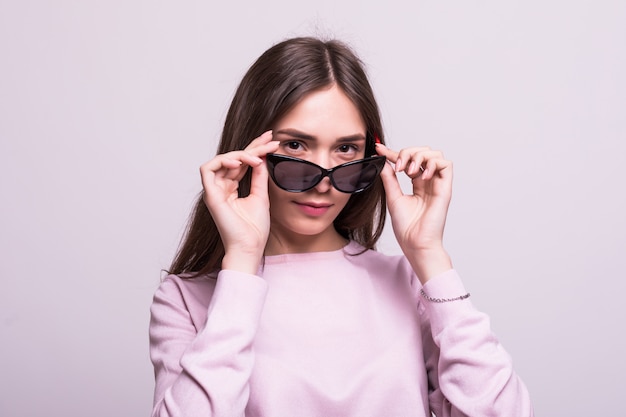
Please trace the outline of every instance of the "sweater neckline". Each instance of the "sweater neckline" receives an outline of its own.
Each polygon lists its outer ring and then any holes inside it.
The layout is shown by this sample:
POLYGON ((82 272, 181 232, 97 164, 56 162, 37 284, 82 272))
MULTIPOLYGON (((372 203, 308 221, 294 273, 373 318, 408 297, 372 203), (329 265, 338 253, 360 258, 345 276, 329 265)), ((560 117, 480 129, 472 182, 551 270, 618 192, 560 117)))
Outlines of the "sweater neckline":
POLYGON ((352 254, 356 254, 362 251, 364 249, 359 244, 351 240, 343 247, 339 249, 328 251, 323 251, 299 253, 290 253, 275 255, 264 256, 264 265, 272 265, 297 261, 309 261, 324 260, 344 258, 347 255, 352 254))

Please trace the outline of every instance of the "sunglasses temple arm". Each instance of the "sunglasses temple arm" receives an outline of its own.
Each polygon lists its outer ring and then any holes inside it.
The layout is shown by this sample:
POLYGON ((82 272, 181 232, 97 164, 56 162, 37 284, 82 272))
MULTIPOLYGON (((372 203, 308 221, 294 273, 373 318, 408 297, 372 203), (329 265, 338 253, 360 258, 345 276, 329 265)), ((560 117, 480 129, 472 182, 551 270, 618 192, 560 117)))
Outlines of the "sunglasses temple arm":
POLYGON ((376 156, 377 154, 375 148, 375 139, 373 135, 369 132, 368 132, 366 136, 366 138, 365 157, 376 156))

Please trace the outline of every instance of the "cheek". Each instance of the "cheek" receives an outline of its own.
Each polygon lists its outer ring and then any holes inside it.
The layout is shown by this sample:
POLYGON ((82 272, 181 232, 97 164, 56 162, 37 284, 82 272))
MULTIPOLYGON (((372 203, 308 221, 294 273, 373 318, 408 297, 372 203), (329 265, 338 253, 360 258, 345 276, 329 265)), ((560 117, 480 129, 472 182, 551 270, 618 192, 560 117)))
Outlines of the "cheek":
POLYGON ((339 195, 335 198, 335 202, 337 209, 338 207, 338 213, 342 211, 343 209, 347 204, 350 199, 351 195, 349 194, 343 193, 335 190, 335 192, 339 195))
POLYGON ((281 200, 283 200, 280 195, 285 191, 280 189, 272 182, 274 181, 270 180, 268 186, 268 195, 269 201, 271 206, 279 204, 281 200))
POLYGON ((351 198, 352 194, 351 194, 340 192, 337 191, 339 195, 341 196, 337 199, 342 201, 343 206, 345 206, 351 198))
POLYGON ((276 186, 271 179, 268 185, 268 195, 270 206, 270 214, 275 215, 279 214, 284 210, 288 210, 289 204, 293 199, 293 193, 291 193, 281 189, 277 186, 276 186))

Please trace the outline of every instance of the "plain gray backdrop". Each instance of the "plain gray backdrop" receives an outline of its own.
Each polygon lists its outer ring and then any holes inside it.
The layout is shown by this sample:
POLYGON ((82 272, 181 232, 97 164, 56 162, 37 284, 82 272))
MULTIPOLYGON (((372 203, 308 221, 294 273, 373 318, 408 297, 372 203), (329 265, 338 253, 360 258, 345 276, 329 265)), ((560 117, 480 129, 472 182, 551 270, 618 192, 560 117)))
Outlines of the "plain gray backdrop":
MULTIPOLYGON (((380 104, 389 146, 428 145, 441 150, 455 163, 455 189, 446 232, 446 244, 477 306, 491 316, 493 329, 514 359, 516 369, 530 388, 537 416, 622 416, 626 371, 624 329, 626 284, 625 169, 626 135, 626 1, 332 1, 299 2, 279 0, 265 2, 0 0, 0 274, 0 413, 3 417, 42 416, 148 416, 151 410, 153 377, 148 355, 148 319, 152 296, 176 249, 195 195, 200 189, 198 167, 213 156, 227 107, 239 80, 253 60, 274 43, 294 35, 334 36, 351 44, 365 62, 380 104)), ((399 252, 389 227, 378 249, 391 253, 399 252)))

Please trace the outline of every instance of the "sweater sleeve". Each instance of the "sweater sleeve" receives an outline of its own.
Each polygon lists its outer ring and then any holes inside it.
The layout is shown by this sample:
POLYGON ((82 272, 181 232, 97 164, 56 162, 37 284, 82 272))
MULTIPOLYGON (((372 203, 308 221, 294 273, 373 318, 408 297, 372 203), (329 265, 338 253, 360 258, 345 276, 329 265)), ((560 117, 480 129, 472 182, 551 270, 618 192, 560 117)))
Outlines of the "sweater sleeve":
POLYGON ((259 277, 231 271, 221 271, 218 275, 214 291, 208 306, 207 319, 203 327, 195 328, 189 307, 178 283, 171 279, 166 279, 156 292, 151 309, 150 334, 150 353, 155 373, 155 392, 152 416, 168 417, 191 416, 243 416, 249 395, 248 383, 253 366, 254 356, 252 347, 267 290, 266 283, 259 277))
MULTIPOLYGON (((530 417, 534 415, 527 389, 513 369, 511 358, 491 331, 488 317, 474 308, 469 299, 442 303, 436 303, 422 299, 420 310, 425 318, 422 322, 424 353, 429 382, 429 400, 431 409, 437 417, 530 417)), ((423 288, 430 297, 439 298, 449 298, 467 293, 456 271, 450 270, 428 281, 423 288)))

